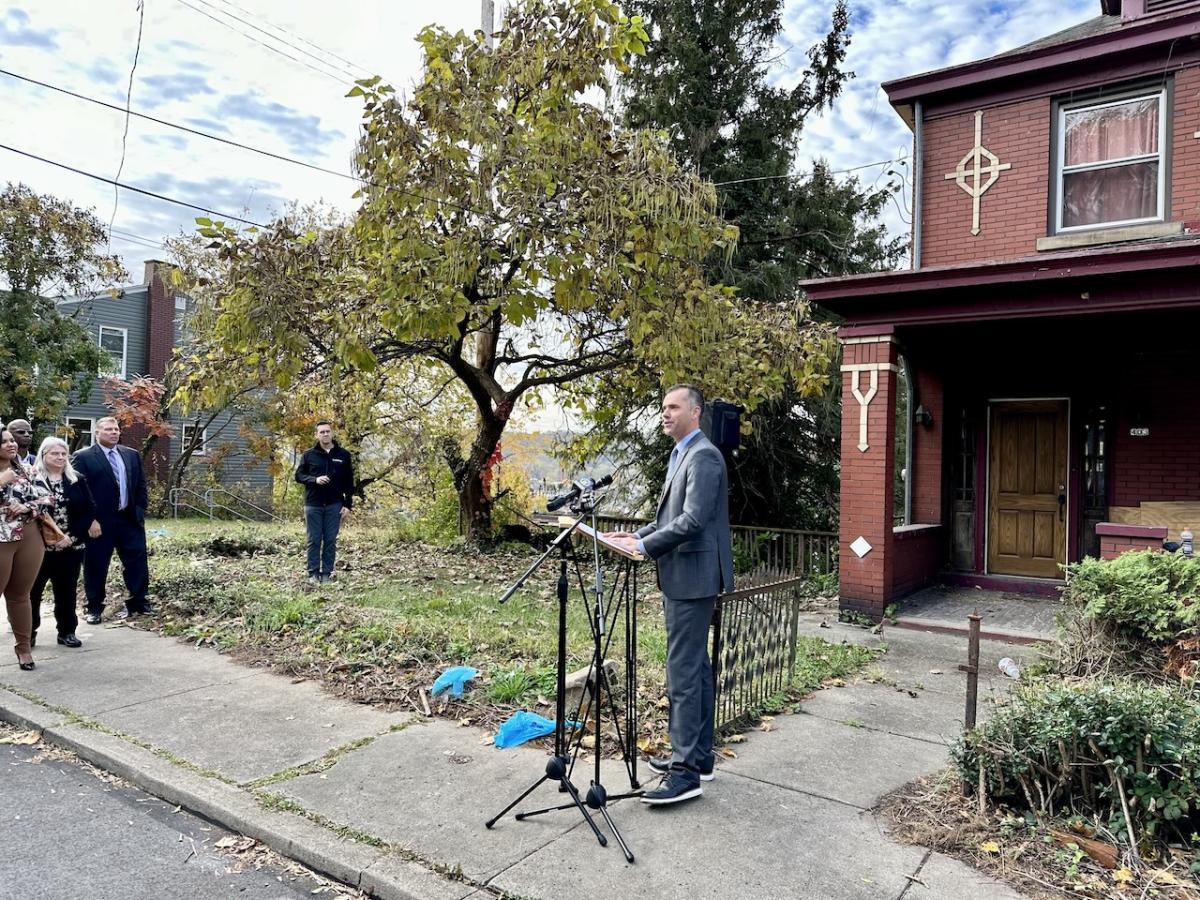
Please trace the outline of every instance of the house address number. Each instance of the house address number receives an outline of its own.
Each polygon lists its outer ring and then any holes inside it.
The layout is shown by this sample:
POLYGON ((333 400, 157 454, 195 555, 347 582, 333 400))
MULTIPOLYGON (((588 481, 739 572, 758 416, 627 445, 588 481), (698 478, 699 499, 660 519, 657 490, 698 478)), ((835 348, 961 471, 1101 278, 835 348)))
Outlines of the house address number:
POLYGON ((1147 427, 1132 427, 1130 430, 1130 437, 1148 437, 1150 434, 1150 429, 1147 427))

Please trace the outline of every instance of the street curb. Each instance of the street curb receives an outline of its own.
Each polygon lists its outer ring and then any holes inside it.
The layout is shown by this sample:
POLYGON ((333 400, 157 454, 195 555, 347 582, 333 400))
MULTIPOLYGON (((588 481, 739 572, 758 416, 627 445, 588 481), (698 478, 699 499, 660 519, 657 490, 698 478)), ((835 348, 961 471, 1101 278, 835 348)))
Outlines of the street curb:
POLYGON ((188 770, 128 741, 72 720, 0 687, 0 719, 23 729, 41 731, 44 742, 71 751, 85 761, 121 777, 142 790, 210 820, 223 827, 253 839, 323 875, 364 891, 381 900, 459 900, 477 892, 475 885, 448 881, 425 867, 370 846, 343 839, 295 813, 265 809, 245 790, 188 770))

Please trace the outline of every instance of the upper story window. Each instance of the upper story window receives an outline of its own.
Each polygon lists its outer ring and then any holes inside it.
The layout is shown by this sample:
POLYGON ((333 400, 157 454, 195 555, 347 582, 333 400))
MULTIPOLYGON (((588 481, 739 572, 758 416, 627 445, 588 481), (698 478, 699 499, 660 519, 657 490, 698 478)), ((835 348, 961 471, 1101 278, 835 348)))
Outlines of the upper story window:
POLYGON ((101 374, 125 379, 127 370, 127 347, 128 333, 127 329, 109 326, 99 326, 99 346, 108 358, 107 364, 102 364, 101 374))
POLYGON ((1160 90, 1112 100, 1061 105, 1058 110, 1058 168, 1056 231, 1161 221, 1164 217, 1166 196, 1164 148, 1166 144, 1166 91, 1160 90))
POLYGON ((181 451, 193 446, 192 456, 207 456, 207 428, 203 428, 197 431, 197 426, 190 424, 183 424, 181 432, 181 451))

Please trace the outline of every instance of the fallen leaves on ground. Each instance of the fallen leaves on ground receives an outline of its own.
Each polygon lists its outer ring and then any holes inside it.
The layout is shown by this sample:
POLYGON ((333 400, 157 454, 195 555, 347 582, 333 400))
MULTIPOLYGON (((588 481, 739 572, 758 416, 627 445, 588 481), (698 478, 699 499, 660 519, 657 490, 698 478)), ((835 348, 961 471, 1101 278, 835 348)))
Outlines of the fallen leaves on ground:
POLYGON ((39 743, 41 739, 41 731, 32 730, 31 731, 17 732, 13 734, 0 735, 0 744, 21 745, 35 745, 39 743))
POLYGON ((1161 900, 1200 900, 1200 882, 1189 873, 1189 867, 1200 865, 1197 852, 1173 848, 1154 857, 1144 850, 1142 869, 1122 862, 1121 848, 1098 838, 1114 838, 1104 830, 1103 824, 1060 820, 1042 823, 1015 811, 994 808, 980 815, 974 797, 963 796, 957 776, 949 769, 939 775, 917 779, 882 799, 878 813, 893 839, 908 844, 928 848, 960 860, 1038 900, 1132 900, 1154 898, 1161 900), (1116 854, 1114 867, 1106 868, 1086 851, 1089 845, 1094 850, 1107 846, 1116 854), (1090 838, 1077 833, 1090 831, 1098 837, 1090 838))

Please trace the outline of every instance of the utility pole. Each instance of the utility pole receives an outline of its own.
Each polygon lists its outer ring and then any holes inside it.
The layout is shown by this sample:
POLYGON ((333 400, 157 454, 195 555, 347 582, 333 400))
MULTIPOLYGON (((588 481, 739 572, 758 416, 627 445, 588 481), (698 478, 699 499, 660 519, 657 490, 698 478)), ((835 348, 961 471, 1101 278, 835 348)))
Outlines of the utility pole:
POLYGON ((494 29, 494 0, 482 0, 481 17, 481 26, 484 33, 487 46, 489 49, 493 49, 493 40, 492 36, 494 29))

